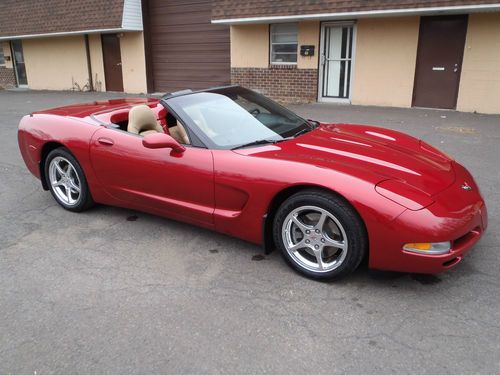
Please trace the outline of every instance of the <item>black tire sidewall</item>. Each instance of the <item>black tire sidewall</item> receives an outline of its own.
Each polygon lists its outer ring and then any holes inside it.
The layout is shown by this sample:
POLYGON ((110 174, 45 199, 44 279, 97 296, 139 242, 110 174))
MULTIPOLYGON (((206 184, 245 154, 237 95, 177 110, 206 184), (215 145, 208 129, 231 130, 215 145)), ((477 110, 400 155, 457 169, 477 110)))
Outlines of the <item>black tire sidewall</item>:
POLYGON ((53 150, 46 157, 44 164, 44 173, 47 185, 52 195, 58 204, 67 210, 75 212, 80 212, 85 210, 91 206, 93 202, 83 170, 75 157, 65 148, 61 147, 53 150), (50 182, 49 171, 50 162, 56 157, 62 157, 70 161, 77 172, 80 183, 80 189, 81 189, 79 202, 75 205, 67 205, 58 198, 50 182))
POLYGON ((356 210, 344 199, 334 194, 318 190, 307 190, 302 192, 295 194, 286 200, 279 208, 275 216, 273 224, 273 236, 275 244, 280 250, 282 255, 289 265, 298 272, 310 278, 324 280, 339 279, 354 271, 359 266, 367 251, 367 239, 366 230, 363 222, 356 210), (316 206, 324 209, 328 211, 338 219, 344 228, 348 241, 348 249, 346 257, 341 265, 332 271, 321 273, 308 270, 302 267, 293 260, 287 250, 283 242, 282 235, 282 228, 286 217, 293 210, 302 206, 316 206))

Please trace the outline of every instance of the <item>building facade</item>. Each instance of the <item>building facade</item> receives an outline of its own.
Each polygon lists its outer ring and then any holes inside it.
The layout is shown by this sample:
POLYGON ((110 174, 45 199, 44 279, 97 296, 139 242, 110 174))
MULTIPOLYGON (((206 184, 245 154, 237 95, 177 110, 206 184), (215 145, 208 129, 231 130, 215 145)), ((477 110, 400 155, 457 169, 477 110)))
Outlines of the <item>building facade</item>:
POLYGON ((141 4, 140 0, 112 0, 104 2, 96 0, 89 0, 78 2, 69 2, 61 0, 51 0, 43 2, 28 0, 24 1, 9 1, 3 4, 0 16, 0 49, 4 56, 0 60, 0 85, 4 87, 27 87, 31 89, 120 91, 139 92, 146 92, 146 76, 144 58, 144 42, 141 4))
POLYGON ((231 25, 231 81, 255 89, 281 100, 307 102, 317 101, 386 106, 440 108, 471 112, 500 113, 500 4, 495 1, 385 1, 381 0, 353 1, 326 0, 316 1, 287 0, 281 1, 251 0, 245 2, 234 0, 215 0, 211 22, 220 25, 231 25))
POLYGON ((132 93, 168 92, 188 88, 197 89, 232 83, 243 85, 285 102, 334 102, 382 106, 443 108, 469 112, 500 113, 500 2, 485 0, 376 0, 354 1, 326 0, 245 0, 137 0, 81 1, 49 0, 42 2, 33 0, 13 1, 3 2, 0 17, 0 87, 26 87, 31 89, 121 91, 132 93))
POLYGON ((43 1, 25 0, 21 1, 8 1, 2 5, 0 16, 0 87, 25 87, 31 89, 117 91, 132 93, 161 92, 190 88, 199 88, 230 83, 229 26, 211 25, 212 4, 211 0, 183 1, 142 0, 85 0, 79 1, 51 0, 43 1))

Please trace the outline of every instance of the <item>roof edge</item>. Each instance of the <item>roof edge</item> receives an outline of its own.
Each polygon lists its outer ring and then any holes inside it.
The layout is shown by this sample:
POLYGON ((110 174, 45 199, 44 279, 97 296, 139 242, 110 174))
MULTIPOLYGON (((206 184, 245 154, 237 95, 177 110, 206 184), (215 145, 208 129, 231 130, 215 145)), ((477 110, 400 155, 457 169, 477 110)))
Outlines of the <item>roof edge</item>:
POLYGON ((500 3, 494 4, 469 5, 459 6, 437 7, 425 7, 417 8, 395 9, 348 12, 324 13, 299 15, 277 16, 253 17, 225 19, 212 19, 212 24, 223 24, 230 25, 243 24, 260 23, 297 21, 318 20, 337 20, 357 18, 379 17, 388 16, 422 15, 431 14, 453 14, 465 12, 475 13, 479 12, 500 11, 500 3))
POLYGON ((130 28, 126 28, 120 27, 121 28, 98 29, 80 30, 76 31, 64 32, 46 33, 36 34, 16 35, 8 36, 1 36, 0 41, 20 39, 28 39, 48 37, 57 37, 62 36, 81 35, 87 34, 106 33, 114 33, 125 32, 142 31, 142 27, 141 29, 130 28))

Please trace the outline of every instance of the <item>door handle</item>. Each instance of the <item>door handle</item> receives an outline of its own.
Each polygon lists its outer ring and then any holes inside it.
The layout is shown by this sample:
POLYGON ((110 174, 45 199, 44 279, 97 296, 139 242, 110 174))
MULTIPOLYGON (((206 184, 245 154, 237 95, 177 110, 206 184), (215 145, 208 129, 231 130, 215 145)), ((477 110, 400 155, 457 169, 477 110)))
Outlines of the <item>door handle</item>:
POLYGON ((458 64, 454 64, 454 67, 453 72, 456 73, 458 72, 458 64))
POLYGON ((104 145, 110 146, 114 144, 114 141, 111 139, 103 137, 99 138, 98 137, 98 142, 104 145))

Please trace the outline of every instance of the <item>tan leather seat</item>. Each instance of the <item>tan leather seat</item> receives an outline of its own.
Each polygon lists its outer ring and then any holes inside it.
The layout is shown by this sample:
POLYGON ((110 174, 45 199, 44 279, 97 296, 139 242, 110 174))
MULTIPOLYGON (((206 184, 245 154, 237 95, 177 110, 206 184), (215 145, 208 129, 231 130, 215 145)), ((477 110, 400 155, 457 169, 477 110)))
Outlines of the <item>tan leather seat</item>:
POLYGON ((127 131, 134 134, 138 134, 142 136, 152 133, 164 133, 163 128, 158 123, 154 111, 146 105, 138 105, 131 108, 129 112, 129 119, 128 124, 127 131))
POLYGON ((168 113, 166 117, 166 121, 168 129, 169 134, 178 142, 181 144, 190 144, 190 141, 186 131, 183 125, 179 122, 177 120, 171 113, 168 113))
POLYGON ((182 144, 189 144, 190 142, 187 134, 184 127, 180 124, 178 122, 178 125, 168 128, 170 135, 178 142, 182 144))

